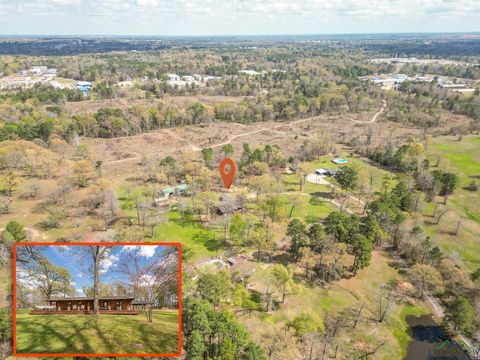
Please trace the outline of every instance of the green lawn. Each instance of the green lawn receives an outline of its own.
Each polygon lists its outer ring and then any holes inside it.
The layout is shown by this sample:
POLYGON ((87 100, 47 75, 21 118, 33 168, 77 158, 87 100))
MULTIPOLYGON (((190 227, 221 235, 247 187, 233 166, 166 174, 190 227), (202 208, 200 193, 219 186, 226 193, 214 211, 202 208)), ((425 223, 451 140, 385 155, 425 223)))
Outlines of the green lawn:
POLYGON ((451 203, 457 206, 460 211, 464 212, 467 218, 480 224, 480 211, 479 196, 478 192, 473 192, 463 189, 474 180, 480 184, 480 137, 467 137, 459 142, 450 138, 442 137, 437 139, 432 144, 428 153, 432 163, 435 163, 437 158, 440 158, 440 169, 444 169, 455 173, 459 178, 459 185, 451 199, 451 203))
POLYGON ((219 252, 223 251, 223 233, 219 230, 217 231, 206 228, 192 216, 188 216, 185 220, 181 220, 180 215, 177 211, 168 211, 168 222, 161 223, 157 227, 152 241, 175 242, 180 242, 191 251, 192 261, 217 255, 219 252))
MULTIPOLYGON (((168 220, 157 225, 152 238, 149 228, 145 230, 145 241, 180 242, 186 248, 190 249, 189 261, 196 261, 216 255, 223 250, 223 232, 219 229, 211 229, 207 228, 193 215, 186 215, 184 219, 181 219, 180 213, 171 207, 165 211, 165 216, 168 220)), ((125 188, 119 186, 118 190, 121 207, 125 215, 128 216, 136 222, 136 213, 133 202, 128 199, 125 188)), ((185 201, 191 201, 191 198, 187 197, 185 201)), ((139 191, 138 188, 133 191, 139 191)))
MULTIPOLYGON (((380 323, 371 320, 378 315, 377 295, 381 287, 385 284, 401 278, 397 271, 389 265, 389 259, 384 252, 374 250, 371 263, 367 268, 360 270, 356 276, 349 279, 343 279, 325 287, 309 286, 303 282, 297 281, 297 293, 287 296, 285 303, 272 313, 257 312, 249 316, 240 317, 240 321, 253 333, 257 333, 259 328, 274 328, 280 324, 285 324, 299 314, 306 313, 311 315, 323 328, 326 315, 340 314, 345 308, 362 303, 366 304, 363 314, 363 318, 355 331, 347 331, 342 337, 343 341, 352 343, 359 342, 367 342, 376 343, 381 339, 389 341, 375 358, 382 359, 401 359, 405 355, 411 336, 408 332, 408 325, 405 320, 408 315, 421 315, 430 313, 428 309, 421 301, 414 304, 400 302, 393 306, 387 317, 387 321, 380 323)), ((249 280, 254 289, 262 294, 272 279, 271 266, 266 267, 259 264, 249 280)), ((278 301, 280 295, 276 294, 278 301)))
POLYGON ((428 150, 428 156, 433 165, 440 159, 439 169, 443 169, 455 173, 459 178, 459 183, 454 193, 448 200, 448 207, 451 211, 450 219, 444 219, 440 226, 427 225, 427 231, 445 252, 458 254, 469 270, 476 270, 480 265, 480 253, 478 249, 480 242, 478 235, 480 228, 480 191, 474 192, 467 190, 466 186, 475 180, 480 185, 480 136, 469 136, 458 142, 454 137, 439 137, 434 139, 428 150), (455 229, 459 218, 464 219, 459 235, 457 236, 451 234, 455 229))
POLYGON ((293 194, 284 194, 279 196, 279 198, 281 203, 279 212, 285 219, 289 219, 289 216, 292 209, 292 200, 296 195, 296 202, 292 212, 292 218, 298 217, 303 219, 308 223, 312 223, 321 221, 324 218, 331 212, 338 209, 326 200, 316 197, 312 197, 291 193, 293 194))
MULTIPOLYGON (((381 189, 384 175, 388 173, 387 171, 370 164, 366 161, 357 157, 351 156, 345 154, 344 159, 348 160, 347 166, 354 168, 358 172, 359 176, 358 186, 363 182, 365 186, 369 186, 371 180, 374 191, 380 191, 381 189)), ((320 156, 319 160, 304 163, 309 172, 313 172, 317 169, 321 168, 338 169, 342 167, 331 162, 333 158, 331 155, 320 156)), ((330 192, 331 190, 329 186, 321 186, 307 182, 306 192, 310 192, 310 190, 317 191, 323 191, 330 192)), ((292 183, 292 187, 298 190, 298 175, 290 175, 289 179, 292 183)), ((327 180, 336 183, 334 179, 330 178, 327 180)))
POLYGON ((153 323, 148 323, 144 315, 101 315, 97 317, 90 315, 29 315, 27 310, 18 310, 17 315, 17 354, 66 353, 105 354, 109 353, 122 354, 165 354, 178 352, 178 310, 155 310, 153 323))

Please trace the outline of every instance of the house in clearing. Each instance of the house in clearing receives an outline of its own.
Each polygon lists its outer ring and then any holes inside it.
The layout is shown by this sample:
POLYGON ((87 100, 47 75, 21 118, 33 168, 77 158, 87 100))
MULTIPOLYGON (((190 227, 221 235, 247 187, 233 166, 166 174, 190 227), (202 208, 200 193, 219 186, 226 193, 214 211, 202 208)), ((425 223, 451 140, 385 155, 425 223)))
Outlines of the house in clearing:
POLYGON ((172 187, 165 188, 161 190, 161 194, 166 198, 177 195, 184 195, 188 193, 189 188, 188 184, 181 184, 176 186, 172 187))
MULTIPOLYGON (((30 314, 34 315, 53 314, 93 314, 94 301, 94 297, 66 297, 62 298, 51 298, 48 300, 49 306, 44 309, 37 310, 37 309, 32 310, 30 314)), ((139 312, 134 304, 134 296, 100 296, 98 300, 99 304, 99 314, 114 314, 137 315, 139 312)))
POLYGON ((79 81, 75 84, 75 88, 77 89, 84 94, 85 94, 92 89, 92 83, 87 81, 79 81))
POLYGON ((241 212, 245 209, 244 208, 243 204, 237 199, 228 194, 223 194, 220 196, 220 200, 219 202, 216 206, 216 212, 220 215, 230 215, 237 212, 241 212))
POLYGON ((339 173, 341 172, 341 169, 334 169, 324 168, 320 168, 315 171, 315 174, 323 176, 329 176, 334 177, 339 173))

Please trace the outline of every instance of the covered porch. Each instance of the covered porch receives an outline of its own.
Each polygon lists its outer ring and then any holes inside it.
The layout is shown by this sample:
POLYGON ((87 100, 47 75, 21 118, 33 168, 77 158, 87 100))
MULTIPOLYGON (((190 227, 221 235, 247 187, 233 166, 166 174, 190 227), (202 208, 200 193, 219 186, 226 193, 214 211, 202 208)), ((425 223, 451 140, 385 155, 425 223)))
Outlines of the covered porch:
MULTIPOLYGON (((28 314, 35 315, 41 315, 64 314, 73 314, 71 315, 80 314, 93 315, 93 310, 79 310, 81 309, 73 310, 60 310, 52 309, 50 310, 33 310, 28 314)), ((134 310, 104 310, 100 309, 99 314, 123 315, 138 315, 140 311, 134 310)))

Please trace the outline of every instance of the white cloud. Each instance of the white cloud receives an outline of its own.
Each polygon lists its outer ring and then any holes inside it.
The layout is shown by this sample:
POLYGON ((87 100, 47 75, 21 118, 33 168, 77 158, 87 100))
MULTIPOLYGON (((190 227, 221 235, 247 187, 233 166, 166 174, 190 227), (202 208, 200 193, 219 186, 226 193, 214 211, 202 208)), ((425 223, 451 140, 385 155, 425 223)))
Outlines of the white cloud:
POLYGON ((100 273, 106 273, 110 267, 114 266, 115 264, 119 259, 119 257, 115 255, 111 254, 109 254, 106 258, 101 261, 100 266, 100 273))
POLYGON ((122 248, 122 252, 131 252, 137 249, 140 246, 135 246, 130 245, 126 246, 123 246, 122 248))
POLYGON ((480 15, 480 2, 476 0, 299 0, 61 0, 46 1, 40 0, 4 1, 0 0, 0 14, 9 14, 8 19, 2 19, 0 26, 0 33, 11 33, 13 28, 16 32, 31 33, 60 33, 69 32, 76 34, 84 32, 98 34, 199 34, 312 33, 387 32, 450 31, 478 31, 478 19, 480 15))
POLYGON ((85 292, 84 294, 83 289, 79 288, 74 289, 76 290, 76 296, 85 296, 85 292))
POLYGON ((144 245, 143 247, 142 245, 139 252, 140 256, 141 256, 149 258, 155 255, 155 251, 158 246, 154 245, 144 245))
POLYGON ((140 6, 147 7, 152 7, 158 5, 158 4, 157 0, 136 0, 136 4, 140 6))
POLYGON ((127 252, 138 251, 139 255, 143 257, 149 258, 155 255, 155 251, 158 246, 156 245, 141 245, 139 246, 123 246, 122 251, 123 252, 127 252))
POLYGON ((50 0, 51 3, 57 5, 65 6, 66 5, 76 5, 81 4, 81 0, 50 0))

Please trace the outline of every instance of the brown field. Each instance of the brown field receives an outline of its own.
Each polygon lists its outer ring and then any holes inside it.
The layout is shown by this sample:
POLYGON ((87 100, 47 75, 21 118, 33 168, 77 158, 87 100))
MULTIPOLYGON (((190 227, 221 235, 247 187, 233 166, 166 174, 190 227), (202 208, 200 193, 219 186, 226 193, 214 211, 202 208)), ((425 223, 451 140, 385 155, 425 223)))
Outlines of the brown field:
POLYGON ((78 114, 95 112, 102 108, 108 107, 113 108, 118 108, 125 110, 133 106, 148 107, 156 107, 160 103, 171 105, 176 105, 180 107, 186 107, 191 103, 196 102, 200 102, 206 105, 213 105, 220 102, 228 102, 237 103, 249 97, 222 96, 208 95, 201 95, 199 96, 177 96, 173 97, 169 96, 165 96, 160 99, 140 99, 122 98, 103 100, 92 100, 76 102, 68 102, 65 106, 68 112, 74 115, 78 114))

